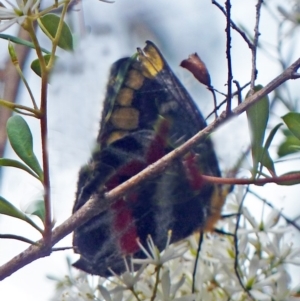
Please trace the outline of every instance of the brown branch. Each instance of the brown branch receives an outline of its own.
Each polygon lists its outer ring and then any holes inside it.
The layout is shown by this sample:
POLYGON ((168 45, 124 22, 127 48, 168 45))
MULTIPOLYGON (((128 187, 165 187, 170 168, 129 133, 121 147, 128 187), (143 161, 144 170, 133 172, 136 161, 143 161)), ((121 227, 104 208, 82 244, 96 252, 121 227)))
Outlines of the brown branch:
MULTIPOLYGON (((231 20, 230 23, 232 28, 238 32, 242 37, 247 44, 250 49, 252 49, 254 46, 250 40, 247 36, 245 32, 243 31, 231 20)), ((212 0, 212 4, 216 5, 221 11, 226 17, 226 10, 216 1, 212 0)))
POLYGON ((231 20, 231 4, 230 0, 226 0, 225 4, 226 8, 226 30, 225 28, 226 36, 226 48, 227 68, 228 75, 227 78, 227 93, 228 97, 227 102, 226 113, 227 115, 231 114, 232 93, 232 85, 233 75, 232 68, 231 47, 231 24, 230 26, 231 20))
POLYGON ((298 77, 297 70, 300 66, 300 58, 281 74, 273 80, 266 86, 248 98, 234 110, 228 118, 225 112, 217 119, 200 132, 190 139, 184 144, 167 155, 124 183, 104 195, 100 202, 98 198, 90 200, 62 224, 53 230, 51 241, 51 246, 45 247, 45 241, 42 239, 38 241, 38 245, 31 246, 23 252, 16 256, 4 265, 0 267, 0 280, 2 280, 36 259, 50 255, 51 251, 51 247, 67 235, 71 233, 74 229, 87 221, 94 216, 107 209, 108 205, 118 198, 119 198, 147 179, 164 171, 168 165, 170 165, 174 159, 183 155, 207 136, 211 133, 218 127, 226 122, 233 116, 237 116, 246 111, 252 105, 286 81, 290 79, 294 79, 298 77))
MULTIPOLYGON (((4 85, 3 99, 15 102, 17 97, 18 89, 20 82, 20 78, 17 71, 15 67, 8 56, 5 66, 4 70, 1 70, 1 74, 0 81, 2 81, 4 85)), ((0 157, 3 157, 4 153, 4 150, 7 138, 6 131, 6 123, 8 119, 11 115, 12 111, 4 107, 0 106, 0 157)), ((19 64, 21 68, 23 67, 30 50, 28 47, 22 45, 16 44, 15 46, 15 50, 18 58, 19 64)), ((21 27, 20 28, 18 35, 19 38, 25 40, 29 40, 29 36, 27 32, 21 27)))
POLYGON ((300 172, 295 173, 291 174, 286 174, 281 176, 277 176, 268 178, 252 179, 242 178, 244 179, 230 178, 223 178, 204 175, 202 175, 202 177, 205 181, 217 184, 228 185, 248 185, 252 184, 259 185, 263 186, 262 185, 270 183, 274 183, 279 184, 286 185, 289 183, 293 182, 297 183, 299 181, 300 184, 300 172))
POLYGON ((41 69, 41 80, 40 111, 41 113, 40 124, 42 151, 43 177, 44 194, 45 216, 44 226, 45 228, 43 236, 45 240, 45 244, 51 246, 52 216, 52 212, 50 194, 50 179, 49 160, 47 144, 48 140, 48 124, 47 101, 48 82, 49 74, 49 70, 47 70, 47 65, 43 56, 42 50, 38 41, 35 30, 33 22, 28 21, 22 25, 28 31, 32 41, 35 47, 35 50, 39 60, 41 69))
POLYGON ((259 31, 259 25, 261 13, 262 0, 258 0, 258 2, 256 6, 256 19, 254 31, 254 35, 253 46, 254 46, 251 50, 252 54, 251 83, 250 88, 250 92, 252 95, 254 91, 255 81, 257 77, 257 71, 258 73, 256 66, 257 56, 258 42, 260 34, 259 31))
POLYGON ((17 240, 27 243, 31 244, 35 244, 35 242, 31 240, 24 237, 18 235, 6 234, 0 234, 0 239, 10 239, 17 240))
MULTIPOLYGON (((62 224, 53 230, 51 238, 51 245, 54 245, 63 238, 67 235, 71 233, 75 228, 84 223, 94 216, 100 212, 105 210, 105 208, 101 207, 102 200, 100 203, 96 200, 89 200, 81 209, 76 212, 62 224)), ((23 267, 35 260, 43 257, 51 255, 51 246, 45 246, 45 241, 42 239, 38 241, 37 240, 36 245, 32 245, 24 251, 2 266, 0 268, 0 281, 4 279, 23 267)), ((103 203, 106 201, 104 198, 103 203)))

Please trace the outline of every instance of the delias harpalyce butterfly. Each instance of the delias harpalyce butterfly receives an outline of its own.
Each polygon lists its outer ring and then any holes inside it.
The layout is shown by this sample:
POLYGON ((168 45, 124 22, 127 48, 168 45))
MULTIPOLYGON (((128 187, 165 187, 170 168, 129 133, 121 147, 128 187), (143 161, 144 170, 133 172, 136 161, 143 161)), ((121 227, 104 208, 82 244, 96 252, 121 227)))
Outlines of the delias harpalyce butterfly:
MULTIPOLYGON (((91 198, 97 197, 101 189, 111 190, 182 144, 206 126, 204 119, 188 93, 173 73, 157 47, 151 42, 147 41, 144 50, 138 49, 137 53, 130 58, 121 59, 112 66, 111 73, 105 100, 97 146, 88 165, 82 168, 79 175, 78 188, 75 205, 73 211, 77 210, 91 198)), ((116 273, 125 272, 124 256, 132 255, 137 258, 145 257, 137 243, 137 237, 143 245, 150 234, 156 246, 161 250, 165 247, 168 231, 172 231, 171 241, 175 242, 185 238, 197 230, 211 230, 218 219, 225 198, 222 186, 204 182, 200 174, 220 176, 218 164, 211 140, 207 138, 182 157, 177 159, 161 174, 147 181, 109 206, 108 210, 99 214, 75 230, 73 242, 75 252, 80 254, 80 258, 74 266, 89 273, 104 276, 110 276, 109 267, 116 273)))

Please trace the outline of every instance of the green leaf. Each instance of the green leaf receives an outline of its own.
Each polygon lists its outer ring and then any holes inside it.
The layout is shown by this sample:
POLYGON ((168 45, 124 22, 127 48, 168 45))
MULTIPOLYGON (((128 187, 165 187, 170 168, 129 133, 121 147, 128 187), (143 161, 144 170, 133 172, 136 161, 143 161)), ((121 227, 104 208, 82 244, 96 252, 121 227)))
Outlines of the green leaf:
MULTIPOLYGON (((278 185, 289 186, 293 185, 300 184, 300 179, 296 180, 289 180, 282 182, 278 183, 278 185)), ((293 172, 289 172, 281 175, 281 177, 289 175, 293 175, 294 174, 299 175, 300 173, 300 171, 291 171, 293 172)))
POLYGON ((300 113, 292 112, 290 112, 282 117, 282 118, 289 129, 299 140, 300 138, 300 113))
POLYGON ((44 201, 42 200, 37 200, 30 204, 26 210, 26 213, 33 215, 35 215, 40 218, 43 223, 45 220, 45 208, 44 201))
MULTIPOLYGON (((48 14, 41 17, 41 23, 43 24, 44 28, 42 26, 41 29, 46 33, 45 28, 46 29, 53 39, 54 38, 55 38, 58 26, 60 21, 60 17, 54 14, 48 14)), ((73 39, 72 34, 68 26, 65 22, 63 22, 63 26, 62 28, 61 35, 58 42, 58 46, 63 49, 68 51, 72 51, 73 49, 73 39)))
MULTIPOLYGON (((40 63, 39 59, 35 59, 31 64, 31 68, 37 75, 41 77, 41 70, 40 63)), ((49 61, 51 57, 51 55, 45 55, 44 57, 46 65, 49 61)))
POLYGON ((286 137, 284 141, 285 142, 282 142, 277 151, 278 156, 281 157, 295 153, 299 151, 300 151, 300 140, 291 133, 291 131, 287 130, 283 130, 283 133, 286 137))
POLYGON ((2 214, 17 218, 22 220, 26 221, 27 217, 25 214, 18 209, 5 199, 4 198, 0 196, 0 214, 2 214))
MULTIPOLYGON (((0 32, 0 39, 3 39, 8 40, 17 44, 23 45, 29 47, 33 49, 35 49, 35 47, 33 43, 19 38, 17 37, 5 34, 1 34, 0 32)), ((42 52, 47 53, 45 54, 49 54, 52 53, 43 48, 41 48, 42 52)))
POLYGON ((9 216, 20 219, 28 223, 39 231, 42 232, 42 231, 31 219, 5 199, 4 198, 0 196, 0 214, 6 215, 9 216))
POLYGON ((21 169, 27 172, 36 178, 39 179, 37 175, 30 169, 27 166, 20 162, 16 160, 3 158, 0 158, 0 166, 14 167, 20 169, 21 169))
POLYGON ((278 130, 278 129, 284 124, 280 123, 273 128, 269 134, 265 144, 262 151, 262 156, 260 172, 260 174, 262 170, 262 166, 265 166, 269 171, 272 175, 276 175, 274 163, 269 153, 269 148, 278 130))
POLYGON ((25 120, 21 116, 17 115, 9 118, 7 122, 7 132, 10 143, 12 147, 21 160, 28 165, 38 176, 41 181, 43 178, 43 172, 35 155, 33 151, 33 141, 31 132, 29 127, 25 120))
POLYGON ((284 124, 280 123, 278 124, 271 130, 270 134, 269 134, 264 147, 265 149, 269 149, 269 147, 275 136, 275 135, 280 127, 284 124))
MULTIPOLYGON (((269 171, 272 175, 276 175, 274 164, 274 163, 270 155, 268 150, 267 149, 263 149, 262 152, 261 166, 265 166, 269 171)), ((260 173, 261 175, 262 168, 260 169, 260 173)))
MULTIPOLYGON (((251 135, 252 159, 253 157, 253 169, 252 174, 255 179, 258 169, 259 163, 262 163, 263 148, 263 144, 264 138, 269 116, 269 100, 267 95, 259 101, 250 107, 247 112, 248 123, 251 135)), ((257 85, 254 90, 258 91, 262 89, 262 85, 257 85)))

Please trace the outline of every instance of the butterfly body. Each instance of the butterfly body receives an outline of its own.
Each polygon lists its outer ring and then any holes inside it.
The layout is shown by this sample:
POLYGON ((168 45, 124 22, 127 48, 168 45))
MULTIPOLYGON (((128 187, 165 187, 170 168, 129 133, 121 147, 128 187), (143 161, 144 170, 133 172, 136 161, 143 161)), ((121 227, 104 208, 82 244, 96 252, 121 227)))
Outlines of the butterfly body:
MULTIPOLYGON (((130 58, 121 59, 113 65, 103 111, 97 147, 88 165, 80 171, 76 199, 73 211, 77 210, 91 198, 97 198, 101 189, 111 190, 132 177, 186 141, 206 126, 205 121, 192 99, 176 77, 155 45, 148 41, 146 47, 130 58)), ((191 150, 183 157, 177 159, 159 175, 146 181, 123 197, 117 200, 106 210, 75 230, 73 243, 75 250, 82 257, 73 265, 89 273, 104 276, 110 275, 109 266, 116 274, 125 271, 123 256, 132 255, 139 258, 144 256, 137 243, 137 238, 144 244, 149 234, 160 250, 165 247, 168 231, 172 229, 172 241, 175 242, 188 236, 197 230, 211 230, 220 213, 224 200, 224 194, 221 186, 208 183, 203 181, 201 174, 220 176, 218 164, 211 141, 207 138, 191 150)))

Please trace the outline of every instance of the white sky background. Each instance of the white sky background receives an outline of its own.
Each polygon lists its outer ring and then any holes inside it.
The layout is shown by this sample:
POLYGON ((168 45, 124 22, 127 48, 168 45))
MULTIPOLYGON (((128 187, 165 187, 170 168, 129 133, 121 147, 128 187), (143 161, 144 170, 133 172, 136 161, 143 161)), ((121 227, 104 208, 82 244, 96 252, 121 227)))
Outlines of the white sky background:
MULTIPOLYGON (((166 0, 117 0, 113 5, 91 0, 84 0, 83 11, 74 11, 69 22, 75 25, 76 48, 73 54, 61 52, 56 73, 49 88, 49 146, 52 180, 51 184, 55 218, 59 224, 69 217, 72 209, 76 187, 77 176, 79 169, 89 158, 97 132, 109 69, 110 65, 119 58, 132 55, 137 47, 143 47, 145 40, 151 40, 158 45, 174 71, 186 86, 205 115, 209 113, 213 106, 211 95, 186 71, 178 67, 180 62, 193 52, 197 52, 208 67, 214 87, 226 93, 227 72, 225 54, 225 22, 223 14, 208 0, 186 0, 182 1, 166 0), (82 37, 77 22, 82 19, 82 12, 84 18, 83 25, 87 33, 82 37)), ((54 283, 46 278, 46 274, 61 277, 67 273, 65 257, 69 255, 75 260, 75 255, 70 251, 57 253, 28 265, 0 283, 0 292, 1 300, 15 300, 46 301, 53 295, 54 283)), ((246 119, 242 115, 214 134, 216 150, 220 158, 220 165, 226 170, 233 166, 237 157, 249 144, 246 119)), ((31 201, 41 197, 43 188, 26 173, 6 168, 1 188, 1 195, 20 208, 25 208, 31 201)), ((250 80, 250 50, 238 34, 233 33, 233 67, 234 77, 242 85, 250 80)), ((257 191, 272 200, 269 193, 274 192, 274 203, 280 208, 284 207, 287 213, 295 215, 299 214, 299 185, 289 188, 284 188, 274 185, 269 185, 270 189, 260 188, 257 191)), ((253 30, 255 15, 255 0, 232 0, 233 20, 238 24, 243 24, 249 32, 253 30)), ((280 68, 268 53, 259 51, 258 60, 258 83, 265 85, 280 73, 280 68)), ((11 218, 0 216, 0 233, 14 233, 34 240, 39 238, 38 234, 23 222, 11 218)), ((261 29, 261 41, 275 54, 277 28, 273 18, 263 9, 261 29)), ((4 263, 27 247, 23 242, 0 240, 0 264, 4 263)), ((36 154, 40 157, 40 146, 38 121, 31 119, 27 119, 34 136, 36 154)), ((27 75, 38 100, 39 94, 39 78, 27 68, 27 75)), ((19 103, 30 105, 29 97, 23 87, 19 96, 19 103)), ((0 41, 0 65, 4 62, 7 42, 0 41)), ((71 246, 71 235, 58 244, 58 246, 71 246)), ((292 93, 296 91, 299 82, 294 81, 290 85, 292 93)), ((275 2, 284 5, 283 1, 270 1, 265 2, 276 8, 275 2)), ((14 158, 14 155, 8 147, 5 157, 14 158)), ((293 62, 299 54, 296 49, 290 58, 293 62)), ((46 39, 41 37, 45 47, 49 46, 46 39)), ((287 112, 282 109, 277 116, 281 116, 287 112)), ((297 167, 294 162, 293 170, 300 169, 299 162, 297 167)), ((11 28, 9 33, 13 34, 17 28, 11 28)), ((274 124, 280 122, 279 118, 274 118, 274 124)), ((32 53, 30 61, 35 58, 32 53)))

